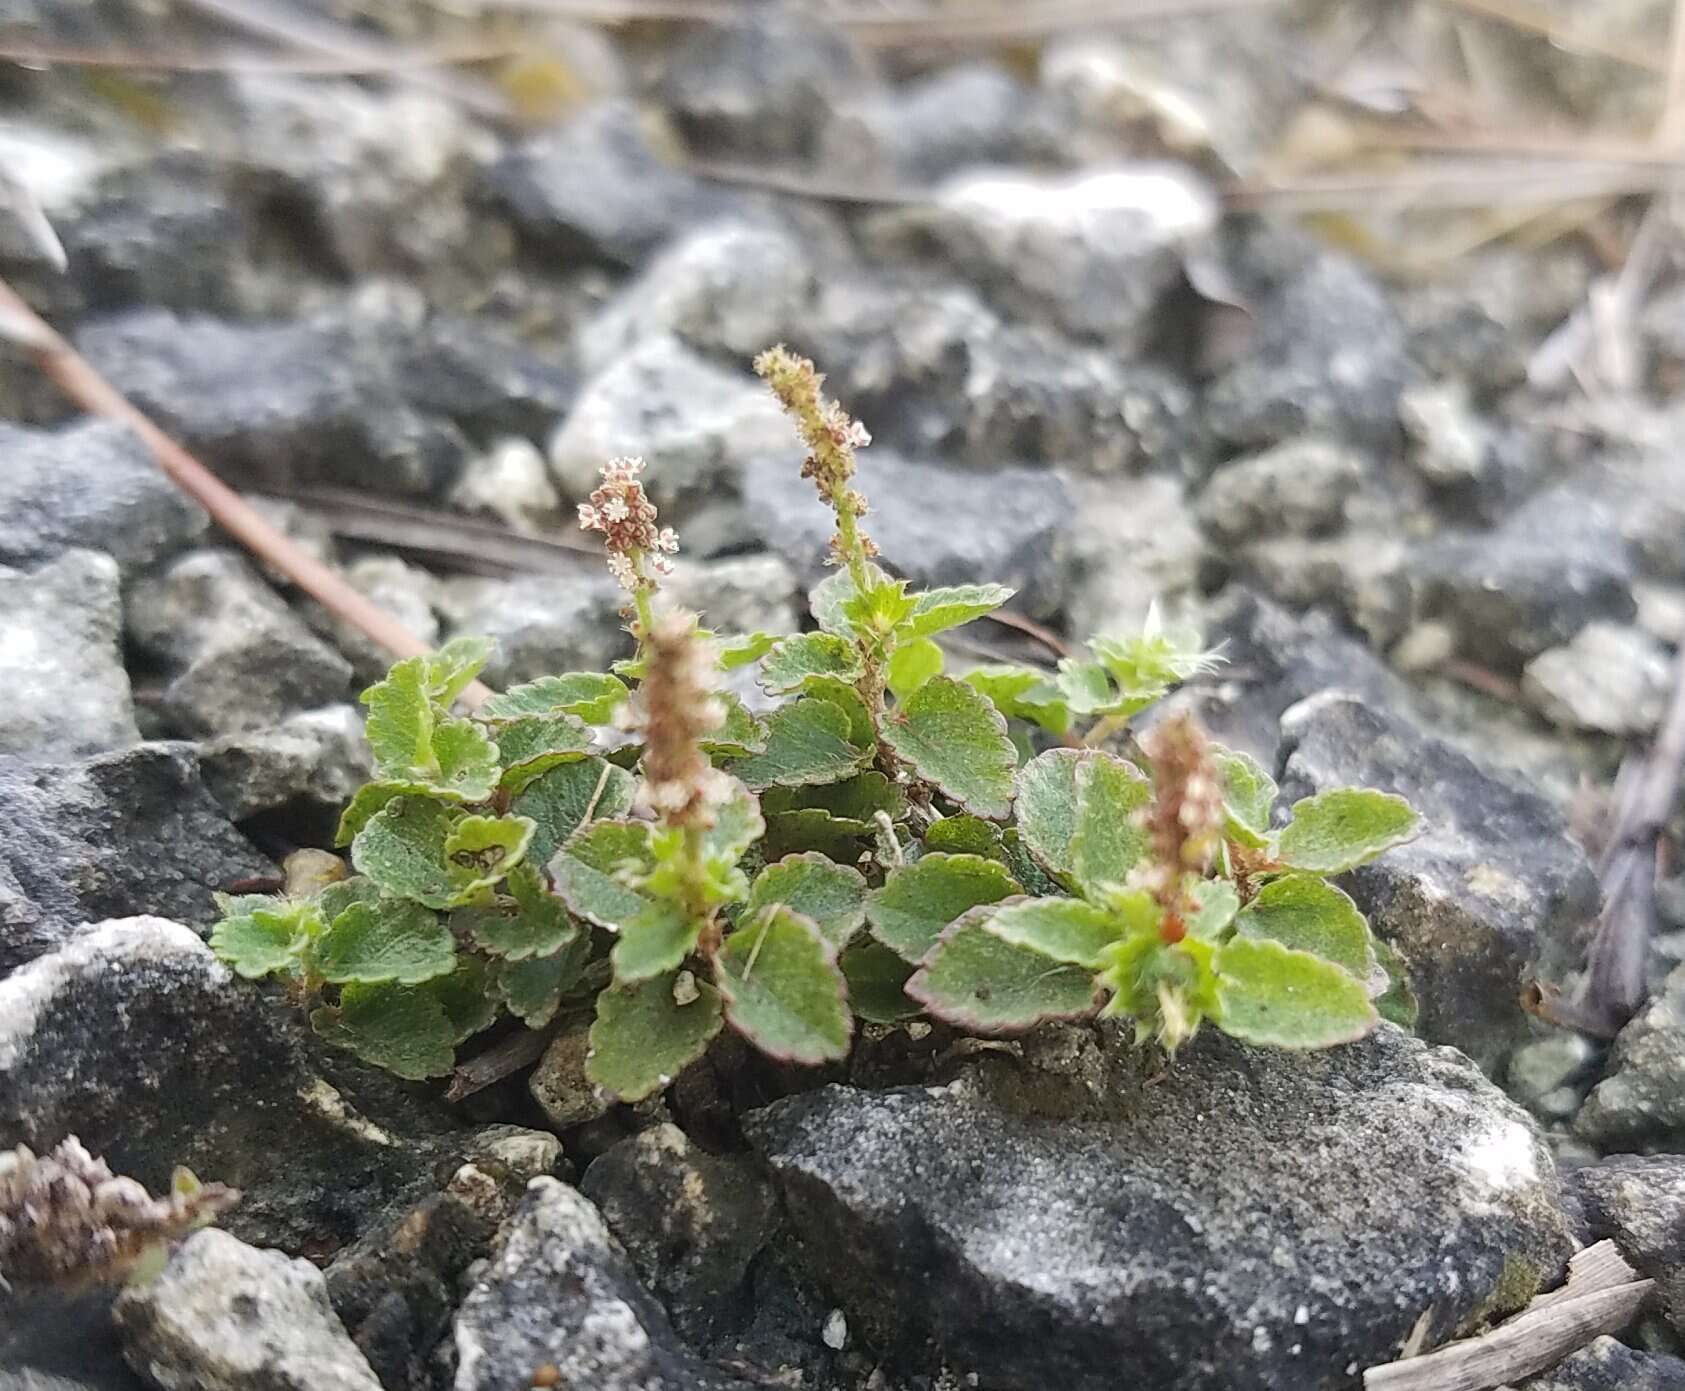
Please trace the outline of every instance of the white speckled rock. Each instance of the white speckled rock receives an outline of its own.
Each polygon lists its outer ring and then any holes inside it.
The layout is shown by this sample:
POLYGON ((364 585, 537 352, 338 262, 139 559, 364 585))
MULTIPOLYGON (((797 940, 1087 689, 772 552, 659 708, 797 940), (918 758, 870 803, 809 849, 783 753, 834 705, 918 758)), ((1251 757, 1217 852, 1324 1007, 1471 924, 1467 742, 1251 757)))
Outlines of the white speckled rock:
POLYGON ((323 1274, 308 1261, 250 1247, 225 1232, 213 1229, 197 1233, 178 1249, 158 1278, 127 1291, 113 1307, 130 1365, 166 1391, 379 1391, 380 1384, 332 1310, 323 1274))

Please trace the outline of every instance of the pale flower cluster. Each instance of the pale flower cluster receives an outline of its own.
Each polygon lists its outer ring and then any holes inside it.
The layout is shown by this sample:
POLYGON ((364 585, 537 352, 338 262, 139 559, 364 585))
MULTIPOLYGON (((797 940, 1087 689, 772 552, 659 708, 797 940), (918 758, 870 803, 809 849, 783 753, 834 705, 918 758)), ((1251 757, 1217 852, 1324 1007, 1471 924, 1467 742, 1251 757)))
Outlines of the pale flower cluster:
POLYGON ((669 575, 673 567, 667 557, 678 552, 678 539, 672 527, 657 527, 657 508, 649 501, 639 477, 646 465, 641 458, 615 458, 601 468, 601 484, 577 510, 581 529, 604 535, 609 569, 623 588, 632 593, 649 581, 641 568, 646 562, 653 574, 669 575))
POLYGON ((669 614, 660 619, 647 639, 648 673, 638 693, 635 718, 644 733, 643 776, 637 799, 640 807, 657 815, 668 825, 712 825, 714 808, 729 794, 730 778, 712 766, 700 742, 723 724, 726 712, 716 693, 716 672, 712 654, 696 633, 694 621, 688 614, 669 614))

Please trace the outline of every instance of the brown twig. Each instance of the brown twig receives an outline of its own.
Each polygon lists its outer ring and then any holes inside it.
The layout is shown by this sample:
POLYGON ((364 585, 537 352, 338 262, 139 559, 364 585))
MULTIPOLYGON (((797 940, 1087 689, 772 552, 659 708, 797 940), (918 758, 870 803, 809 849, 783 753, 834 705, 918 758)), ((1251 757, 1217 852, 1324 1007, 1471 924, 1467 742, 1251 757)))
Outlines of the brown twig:
POLYGON ((411 49, 384 54, 340 54, 325 52, 290 52, 270 53, 223 50, 204 52, 162 52, 29 42, 0 43, 0 61, 30 67, 58 66, 162 73, 281 74, 303 76, 370 76, 421 68, 472 65, 520 55, 531 48, 531 40, 510 39, 411 49))
POLYGON ((445 1095, 447 1101, 458 1102, 537 1062, 558 1030, 559 1022, 540 1029, 526 1029, 514 1034, 457 1066, 445 1095))
MULTIPOLYGON (((122 422, 137 434, 168 478, 203 506, 215 522, 259 558, 281 572, 330 612, 400 659, 429 652, 426 642, 348 583, 338 572, 304 552, 120 393, 35 312, 7 283, 0 279, 0 330, 31 352, 42 372, 87 412, 122 422)), ((491 695, 489 689, 476 681, 463 692, 462 700, 472 708, 491 695)))

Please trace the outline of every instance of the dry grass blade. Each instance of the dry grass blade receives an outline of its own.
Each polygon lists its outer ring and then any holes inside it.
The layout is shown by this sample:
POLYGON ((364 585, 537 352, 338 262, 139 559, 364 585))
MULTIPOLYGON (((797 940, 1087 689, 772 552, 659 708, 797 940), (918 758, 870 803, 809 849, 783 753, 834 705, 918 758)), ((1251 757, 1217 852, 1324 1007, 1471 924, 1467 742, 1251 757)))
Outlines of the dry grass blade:
POLYGON ((155 73, 265 74, 304 76, 373 76, 423 68, 470 65, 503 59, 530 51, 530 42, 513 40, 465 43, 404 50, 383 56, 324 53, 266 53, 237 50, 215 50, 204 52, 114 49, 22 42, 0 43, 0 61, 27 67, 59 66, 155 73))
POLYGON ((1581 32, 1572 25, 1563 23, 1556 15, 1519 0, 1438 0, 1443 6, 1478 15, 1539 36, 1567 52, 1610 59, 1656 73, 1669 72, 1669 60, 1640 45, 1609 42, 1581 32))
POLYGON ((1561 1288, 1536 1298, 1521 1313, 1489 1332, 1430 1352, 1368 1369, 1363 1376, 1364 1391, 1485 1391, 1545 1370, 1600 1335, 1616 1333, 1634 1318, 1654 1286, 1653 1280, 1639 1279, 1611 1241, 1602 1241, 1578 1253, 1570 1263, 1567 1283, 1561 1288))
POLYGON ((1231 208, 1296 213, 1402 210, 1418 208, 1477 208, 1521 203, 1551 204, 1574 200, 1653 192, 1678 178, 1673 166, 1651 160, 1575 160, 1547 166, 1533 159, 1512 161, 1458 160, 1422 161, 1387 171, 1325 174, 1272 182, 1231 184, 1223 193, 1231 208))
MULTIPOLYGON (((431 650, 426 642, 354 588, 340 574, 300 549, 105 380, 5 282, 0 280, 0 321, 14 341, 33 354, 41 371, 85 411, 127 424, 143 442, 167 477, 204 507, 214 521, 255 555, 285 575, 330 611, 398 658, 420 655, 431 650)), ((473 707, 492 693, 476 681, 464 692, 463 701, 473 707)))

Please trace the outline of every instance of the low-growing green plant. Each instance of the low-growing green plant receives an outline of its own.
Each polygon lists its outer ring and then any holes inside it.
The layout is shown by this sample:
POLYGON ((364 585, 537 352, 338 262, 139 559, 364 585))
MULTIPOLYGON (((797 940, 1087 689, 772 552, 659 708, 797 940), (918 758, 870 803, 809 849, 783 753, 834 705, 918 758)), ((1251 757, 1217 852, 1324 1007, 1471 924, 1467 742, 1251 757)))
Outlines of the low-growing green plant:
POLYGON ((1128 721, 1219 658, 1151 619, 1141 635, 1101 637, 1055 671, 1001 664, 950 675, 938 635, 997 610, 1013 591, 986 582, 918 591, 879 568, 853 475, 866 432, 823 394, 813 365, 778 348, 755 362, 809 448, 803 469, 835 516, 831 572, 810 595, 817 631, 715 638, 687 614, 658 611, 660 581, 678 544, 642 491, 639 460, 611 461, 579 520, 603 537, 610 568, 626 591, 634 654, 609 673, 567 673, 516 686, 461 717, 452 708, 489 656, 489 644, 468 638, 399 664, 363 697, 378 774, 347 806, 338 832, 356 874, 302 896, 227 898, 211 943, 242 976, 285 978, 324 1036, 409 1079, 448 1073, 458 1046, 505 1014, 541 1028, 563 1011, 593 1009, 587 1075, 611 1095, 633 1101, 661 1089, 728 1025, 774 1059, 817 1065, 845 1057, 858 1019, 885 1024, 924 1013, 974 1033, 1009 1033, 1055 1017, 1122 1016, 1173 1051, 1206 1020, 1248 1042, 1303 1048, 1354 1040, 1403 1003, 1358 907, 1327 880, 1414 836, 1418 818, 1398 796, 1346 789, 1303 799, 1275 826, 1276 785, 1256 761, 1213 744, 1186 718, 1169 719, 1135 743, 1128 721), (769 703, 759 712, 720 688, 720 672, 753 665, 769 703))

